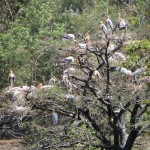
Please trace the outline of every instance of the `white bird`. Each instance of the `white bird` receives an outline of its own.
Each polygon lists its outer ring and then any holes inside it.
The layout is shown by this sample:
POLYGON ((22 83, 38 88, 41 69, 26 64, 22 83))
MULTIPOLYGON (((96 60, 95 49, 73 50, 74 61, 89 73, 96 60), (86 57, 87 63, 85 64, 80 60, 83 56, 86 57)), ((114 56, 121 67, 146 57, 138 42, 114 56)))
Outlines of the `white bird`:
POLYGON ((109 16, 108 17, 106 20, 106 25, 110 25, 109 26, 112 32, 113 30, 113 24, 109 16))
POLYGON ((128 25, 127 24, 124 19, 119 18, 118 22, 118 26, 119 30, 126 29, 128 25))
POLYGON ((75 61, 74 57, 70 56, 67 57, 60 60, 60 63, 70 63, 70 62, 74 63, 75 61))
POLYGON ((114 44, 109 44, 108 48, 108 52, 112 52, 110 51, 114 50, 115 46, 114 44))
POLYGON ((58 114, 56 112, 52 112, 52 118, 54 127, 55 126, 58 124, 58 114))
POLYGON ((42 83, 39 83, 37 87, 41 89, 48 89, 52 87, 52 85, 42 85, 42 83))
POLYGON ((67 69, 63 72, 63 76, 68 76, 66 77, 74 76, 76 71, 75 72, 75 68, 69 68, 67 69))
POLYGON ((107 38, 108 31, 107 28, 101 20, 100 29, 102 29, 103 32, 106 38, 107 38))
POLYGON ((16 78, 14 73, 12 72, 14 71, 10 71, 9 78, 10 86, 13 87, 14 85, 15 80, 16 78))
POLYGON ((21 91, 16 90, 16 92, 15 90, 12 96, 12 100, 14 101, 18 99, 17 98, 20 96, 21 92, 21 91))
POLYGON ((74 42, 75 48, 84 49, 88 48, 87 47, 87 43, 78 43, 77 39, 76 41, 75 39, 74 42))
POLYGON ((30 90, 32 88, 28 86, 22 86, 22 88, 21 86, 22 90, 26 92, 30 90))
POLYGON ((119 71, 126 74, 127 76, 127 80, 130 81, 131 81, 132 78, 136 76, 134 75, 136 75, 146 70, 147 66, 143 68, 138 68, 137 70, 133 72, 130 70, 123 67, 112 67, 111 66, 110 71, 119 71))
POLYGON ((75 35, 73 34, 65 34, 64 36, 63 34, 62 41, 71 40, 75 40, 75 35))

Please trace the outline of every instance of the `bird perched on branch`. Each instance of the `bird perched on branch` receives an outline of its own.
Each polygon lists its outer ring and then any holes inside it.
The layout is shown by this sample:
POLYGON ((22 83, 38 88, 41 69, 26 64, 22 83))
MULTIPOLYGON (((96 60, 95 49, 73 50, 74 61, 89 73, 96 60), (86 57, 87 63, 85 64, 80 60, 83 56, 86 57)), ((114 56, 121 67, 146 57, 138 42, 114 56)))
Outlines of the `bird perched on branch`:
POLYGON ((103 78, 99 71, 97 70, 95 69, 97 68, 94 68, 92 76, 92 78, 95 78, 97 75, 99 79, 103 79, 103 78))
POLYGON ((74 57, 70 56, 67 57, 60 60, 61 65, 62 64, 68 64, 66 63, 70 64, 68 63, 73 64, 79 65, 79 63, 78 59, 74 59, 74 57))
POLYGON ((125 32, 126 33, 128 25, 127 24, 124 19, 119 18, 118 22, 116 26, 113 31, 113 33, 116 29, 117 27, 119 30, 123 30, 124 28, 125 32))
POLYGON ((76 40, 74 40, 75 50, 77 48, 82 49, 86 49, 87 47, 87 43, 78 43, 78 41, 76 40))
POLYGON ((103 22, 101 20, 100 29, 102 29, 103 32, 106 38, 107 38, 108 32, 107 28, 103 22))
POLYGON ((127 24, 124 19, 122 19, 120 18, 118 22, 118 26, 119 30, 126 29, 128 25, 127 24))
POLYGON ((75 40, 75 35, 73 34, 65 34, 64 36, 63 34, 62 41, 71 40, 75 40))
POLYGON ((108 16, 106 20, 106 25, 110 25, 109 26, 112 32, 113 30, 113 24, 109 16, 108 16))
POLYGON ((13 88, 14 84, 16 78, 14 73, 12 72, 14 71, 10 71, 9 76, 9 80, 11 88, 12 86, 13 88))
POLYGON ((127 75, 127 81, 132 81, 133 77, 134 79, 137 83, 136 75, 146 70, 147 66, 143 68, 138 68, 137 70, 133 72, 130 70, 123 67, 112 67, 111 66, 110 71, 119 71, 127 75))

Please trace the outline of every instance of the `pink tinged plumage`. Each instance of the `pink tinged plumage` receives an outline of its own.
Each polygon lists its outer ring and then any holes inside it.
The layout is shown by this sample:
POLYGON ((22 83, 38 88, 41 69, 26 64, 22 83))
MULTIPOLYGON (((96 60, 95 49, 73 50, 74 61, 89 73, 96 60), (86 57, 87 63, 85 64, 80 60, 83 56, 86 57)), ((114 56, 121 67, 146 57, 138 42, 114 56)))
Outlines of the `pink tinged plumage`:
POLYGON ((127 23, 123 20, 125 19, 120 19, 118 23, 118 27, 120 30, 123 29, 127 28, 127 23))

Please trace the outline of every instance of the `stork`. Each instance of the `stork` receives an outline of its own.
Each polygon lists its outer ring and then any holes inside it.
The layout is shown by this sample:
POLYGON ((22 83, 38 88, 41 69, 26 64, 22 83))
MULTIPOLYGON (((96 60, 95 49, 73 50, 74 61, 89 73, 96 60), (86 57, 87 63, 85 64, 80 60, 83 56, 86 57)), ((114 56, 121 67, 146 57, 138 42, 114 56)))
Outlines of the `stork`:
POLYGON ((124 19, 119 18, 118 22, 118 26, 119 30, 125 29, 126 30, 128 25, 127 24, 124 19))
POLYGON ((87 47, 87 43, 78 43, 77 39, 76 41, 75 39, 74 42, 75 48, 84 49, 88 48, 87 47))
POLYGON ((14 71, 10 71, 9 76, 9 80, 11 88, 12 87, 14 87, 15 78, 16 78, 14 73, 12 72, 14 71))
POLYGON ((73 34, 66 34, 62 36, 62 41, 71 40, 75 40, 75 35, 73 34))
POLYGON ((106 38, 107 38, 108 31, 107 28, 101 20, 100 29, 102 29, 103 32, 106 38))
POLYGON ((79 60, 74 58, 75 57, 69 56, 60 60, 60 64, 68 64, 79 65, 79 60))
POLYGON ((113 24, 109 16, 108 16, 106 20, 106 25, 110 25, 109 26, 112 32, 113 30, 113 24))
POLYGON ((39 83, 37 87, 41 89, 48 89, 52 87, 51 85, 42 85, 42 83, 39 83))
POLYGON ((136 75, 146 70, 147 66, 143 68, 138 68, 137 70, 133 72, 130 70, 123 67, 112 67, 111 66, 110 71, 119 71, 127 75, 127 81, 130 81, 134 78, 137 83, 136 75))
POLYGON ((97 75, 99 79, 102 79, 102 77, 99 71, 94 68, 92 76, 92 78, 95 78, 97 75))

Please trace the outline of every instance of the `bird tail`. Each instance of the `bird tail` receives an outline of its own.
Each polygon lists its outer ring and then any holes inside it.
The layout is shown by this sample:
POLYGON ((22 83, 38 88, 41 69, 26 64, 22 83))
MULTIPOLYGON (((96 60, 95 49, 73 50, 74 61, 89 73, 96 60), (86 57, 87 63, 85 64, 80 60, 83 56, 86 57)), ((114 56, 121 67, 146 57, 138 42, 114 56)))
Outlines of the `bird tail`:
POLYGON ((111 67, 110 70, 112 72, 117 71, 117 67, 111 67))

